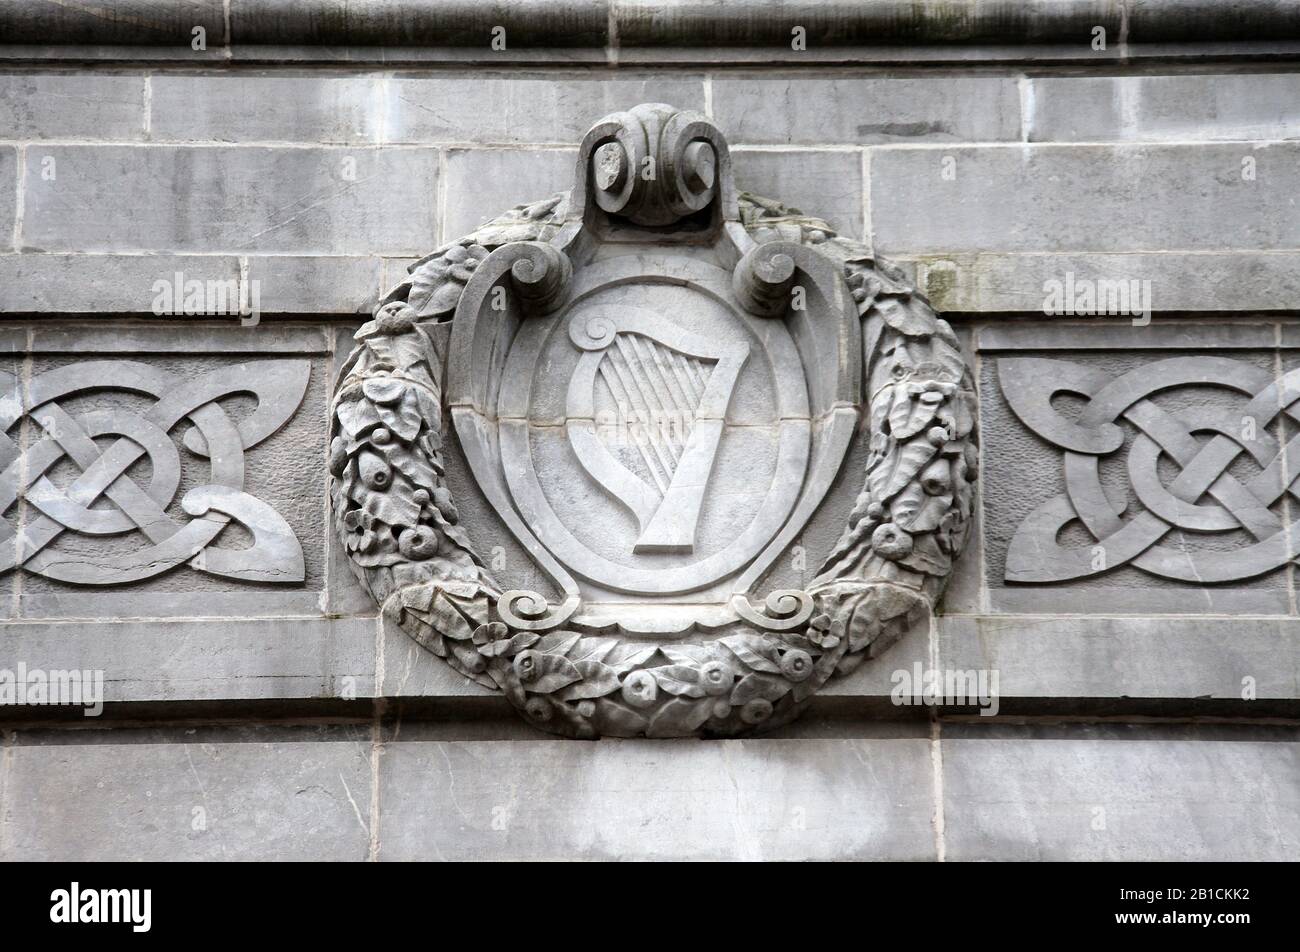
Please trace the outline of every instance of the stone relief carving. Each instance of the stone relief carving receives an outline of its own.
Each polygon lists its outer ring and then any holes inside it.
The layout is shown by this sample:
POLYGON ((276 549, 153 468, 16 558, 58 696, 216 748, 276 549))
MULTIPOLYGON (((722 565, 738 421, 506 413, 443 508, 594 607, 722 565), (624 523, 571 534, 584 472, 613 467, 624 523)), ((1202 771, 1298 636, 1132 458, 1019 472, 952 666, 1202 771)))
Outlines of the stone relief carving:
POLYGON ((141 362, 115 359, 77 362, 39 373, 26 382, 11 373, 0 373, 0 461, 0 510, 7 516, 24 500, 29 510, 20 528, 0 519, 0 571, 20 566, 26 571, 68 583, 103 586, 141 581, 186 564, 202 572, 252 582, 301 582, 304 577, 303 549, 291 528, 271 506, 244 491, 244 452, 279 430, 301 403, 311 370, 307 360, 252 361, 186 377, 141 362), (181 456, 170 432, 182 424, 184 449, 210 462, 208 481, 187 490, 179 502, 190 520, 179 524, 166 512, 182 483, 181 456), (66 552, 54 544, 64 532, 106 537, 138 532, 147 543, 130 552, 66 552), (155 401, 142 412, 126 401, 78 413, 63 408, 68 399, 89 394, 145 397, 155 401), (251 547, 231 549, 213 543, 233 519, 255 538, 251 547), (238 394, 252 394, 257 407, 236 424, 219 401, 238 394), (5 434, 25 416, 34 429, 26 448, 5 434), (75 465, 76 478, 57 482, 50 475, 65 460, 75 465), (131 470, 144 460, 148 465, 148 485, 139 485, 131 470))
POLYGON ((1199 585, 1248 579, 1279 568, 1300 554, 1300 542, 1273 508, 1287 492, 1300 498, 1284 476, 1294 469, 1300 438, 1293 437, 1283 446, 1267 429, 1279 416, 1300 420, 1289 408, 1300 396, 1300 370, 1276 379, 1271 371, 1228 357, 1200 355, 1161 359, 1119 375, 1065 360, 1031 357, 999 359, 997 366, 1001 388, 1012 410, 1025 426, 1063 451, 1065 492, 1036 507, 1020 524, 1009 545, 1005 576, 1011 582, 1052 583, 1094 576, 1127 564, 1159 577, 1199 585), (1240 411, 1202 407, 1193 412, 1170 412, 1152 401, 1153 394, 1193 387, 1213 387, 1243 395, 1240 411), (1194 550, 1185 545, 1161 545, 1161 540, 1176 530, 1195 536, 1245 530, 1253 542, 1231 551, 1194 550), (1126 491, 1119 493, 1102 488, 1101 461, 1120 453, 1126 443, 1121 423, 1137 430, 1125 455, 1126 491), (1057 541, 1062 528, 1077 520, 1093 540, 1088 545, 1062 545, 1057 541), (1077 418, 1062 413, 1051 401, 1061 392, 1087 398, 1077 418), (1256 471, 1248 478, 1229 468, 1240 458, 1252 461, 1256 471), (1168 475, 1158 467, 1162 458, 1176 463, 1177 473, 1168 475), (1129 494, 1138 504, 1130 511, 1129 494))
POLYGON ((534 725, 573 737, 738 735, 788 722, 827 680, 878 653, 931 611, 966 537, 977 463, 973 387, 955 335, 895 270, 821 221, 772 201, 735 192, 726 140, 705 116, 645 104, 597 122, 581 143, 574 190, 512 211, 418 262, 362 329, 336 386, 330 464, 334 520, 357 576, 391 619, 459 672, 503 694, 534 725), (553 586, 554 594, 502 589, 484 563, 447 490, 443 444, 456 439, 484 496, 553 586), (822 504, 854 439, 869 440, 866 474, 842 535, 808 590, 761 591, 762 581, 822 504))

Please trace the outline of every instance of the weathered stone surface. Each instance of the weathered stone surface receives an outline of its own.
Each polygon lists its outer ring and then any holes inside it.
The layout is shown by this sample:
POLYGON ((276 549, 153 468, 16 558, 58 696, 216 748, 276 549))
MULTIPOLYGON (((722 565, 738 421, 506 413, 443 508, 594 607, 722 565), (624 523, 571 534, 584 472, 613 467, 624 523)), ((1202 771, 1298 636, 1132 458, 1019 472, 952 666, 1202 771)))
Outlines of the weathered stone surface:
POLYGON ((607 741, 583 745, 555 741, 476 743, 402 741, 388 744, 381 759, 381 859, 531 859, 535 860, 616 859, 933 859, 936 847, 931 826, 932 774, 929 742, 920 738, 801 741, 607 741), (430 812, 431 801, 445 806, 430 812))
MULTIPOLYGON (((449 241, 471 232, 508 208, 558 192, 570 186, 576 154, 571 148, 550 150, 452 149, 446 152, 445 208, 440 240, 449 241)), ((423 253, 433 250, 431 246, 419 250, 423 253)))
POLYGON ((0 74, 0 129, 5 130, 3 137, 13 139, 66 139, 135 140, 144 137, 145 81, 143 74, 107 72, 25 72, 0 74))
POLYGON ((294 699, 359 699, 373 696, 376 619, 309 618, 235 618, 211 620, 88 622, 11 622, 0 626, 0 668, 12 671, 20 661, 30 669, 103 671, 105 703, 170 701, 177 702, 294 699))
MULTIPOLYGON (((608 75, 560 74, 516 72, 505 74, 393 74, 386 87, 386 141, 473 144, 477 145, 543 143, 568 145, 581 139, 592 117, 626 109, 639 102, 668 102, 687 109, 704 109, 704 84, 701 76, 687 72, 625 74, 621 71, 608 75)), ((544 190, 523 192, 508 204, 545 194, 544 190)), ((553 187, 566 187, 569 176, 564 176, 553 187)))
POLYGON ((962 670, 997 670, 1003 698, 1056 698, 1211 699, 1240 701, 1248 691, 1259 699, 1300 698, 1300 620, 1293 618, 1178 618, 1100 617, 1094 615, 1066 617, 948 616, 938 620, 938 656, 940 668, 962 670))
POLYGON ((1300 188, 1300 143, 1274 143, 1084 146, 1035 145, 945 149, 900 147, 871 150, 871 221, 877 252, 922 255, 969 252, 1169 251, 1264 249, 1290 250, 1300 245, 1300 216, 1275 214, 1275 209, 1289 207, 1300 188))
POLYGON ((381 294, 382 259, 375 257, 308 256, 258 256, 247 258, 247 279, 251 288, 256 287, 258 305, 263 313, 318 314, 352 314, 370 312, 381 294))
POLYGON ((966 728, 946 727, 942 741, 945 851, 948 860, 1003 860, 1148 861, 1177 857, 1184 860, 1294 860, 1300 853, 1300 746, 1294 728, 1224 728, 1220 731, 1132 726, 1004 729, 973 725, 966 728))
POLYGON ((1002 253, 943 255, 916 259, 918 283, 940 312, 1043 312, 1050 282, 1064 282, 1068 274, 1085 281, 1137 281, 1150 283, 1150 302, 1154 313, 1288 311, 1300 295, 1300 255, 1293 251, 1240 251, 1218 250, 1193 253, 1170 252, 1027 254, 1002 253))
POLYGON ((155 141, 240 142, 300 142, 355 145, 383 143, 383 76, 359 74, 327 74, 285 75, 275 72, 219 72, 159 72, 151 77, 150 138, 155 141))
POLYGON ((1291 72, 1234 74, 1092 77, 1035 77, 1029 80, 1031 109, 1027 118, 1026 134, 1029 141, 1043 142, 1271 140, 1300 137, 1300 78, 1291 72))
POLYGON ((238 728, 225 730, 175 729, 99 732, 22 732, 6 756, 5 810, 0 855, 6 861, 345 860, 365 860, 370 853, 370 748, 367 726, 348 728, 238 728))
POLYGON ((155 283, 162 280, 173 285, 178 271, 187 280, 227 282, 238 281, 240 274, 239 259, 234 256, 212 255, 122 255, 32 254, 0 254, 0 310, 11 312, 88 315, 93 314, 153 313, 159 295, 155 283))
POLYGON ((274 72, 159 73, 152 78, 151 137, 155 140, 247 142, 251 141, 359 144, 406 143, 500 144, 515 143, 570 143, 580 138, 590 117, 621 109, 639 101, 664 101, 701 109, 704 101, 703 77, 689 75, 606 77, 576 75, 455 73, 337 74, 282 75, 274 72))
POLYGON ((7 247, 9 242, 3 242, 3 237, 12 235, 17 204, 17 189, 19 184, 17 180, 17 148, 6 146, 0 148, 0 242, 7 247))
POLYGON ((849 151, 801 151, 797 150, 757 151, 740 147, 734 153, 737 188, 754 194, 779 196, 782 202, 811 216, 821 218, 842 234, 856 238, 863 236, 863 204, 862 158, 860 153, 849 151))
POLYGON ((437 153, 418 149, 284 149, 249 147, 178 147, 54 146, 30 148, 25 179, 23 249, 53 251, 183 251, 236 253, 361 255, 418 253, 436 243, 437 153), (49 181, 41 178, 41 158, 54 157, 58 177, 49 181), (67 208, 79 208, 77 229, 65 228, 67 208))
MULTIPOLYGON (((713 115, 728 130, 733 144, 804 144, 940 142, 1011 141, 1020 140, 1020 101, 1016 81, 1008 77, 867 77, 823 78, 793 72, 784 75, 716 76, 712 84, 713 115)), ((772 190, 762 194, 788 194, 772 190)))

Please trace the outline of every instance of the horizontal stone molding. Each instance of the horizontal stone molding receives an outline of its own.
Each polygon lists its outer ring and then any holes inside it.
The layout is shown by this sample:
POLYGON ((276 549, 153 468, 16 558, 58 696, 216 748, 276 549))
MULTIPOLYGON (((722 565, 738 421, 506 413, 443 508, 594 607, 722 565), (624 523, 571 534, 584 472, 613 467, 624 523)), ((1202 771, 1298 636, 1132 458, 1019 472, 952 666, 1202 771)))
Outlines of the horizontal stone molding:
POLYGON ((434 4, 411 0, 359 4, 338 0, 144 0, 54 5, 5 0, 0 5, 1 56, 57 59, 67 47, 119 48, 127 58, 152 58, 171 47, 179 59, 190 53, 191 30, 202 26, 209 40, 199 57, 258 57, 289 48, 325 59, 343 59, 381 48, 401 51, 397 57, 419 58, 420 51, 475 52, 504 59, 548 51, 552 57, 581 61, 593 53, 603 60, 607 51, 654 52, 680 47, 689 50, 790 52, 793 27, 804 27, 812 60, 818 50, 874 50, 879 57, 903 47, 944 51, 1058 45, 1057 55, 1089 54, 1093 28, 1105 28, 1111 50, 1147 44, 1197 45, 1206 41, 1274 44, 1300 40, 1300 9, 1268 0, 1247 0, 1229 5, 1208 0, 1076 0, 1067 4, 1050 0, 956 0, 916 3, 905 0, 801 0, 777 5, 751 0, 724 4, 690 0, 570 0, 556 3, 456 0, 434 4), (491 49, 492 30, 504 26, 508 40, 504 51, 491 49))
MULTIPOLYGON (((1000 714, 1041 713, 1048 710, 1148 714, 1155 716, 1295 717, 1300 711, 1300 619, 1262 616, 1168 618, 1073 616, 940 615, 932 633, 919 625, 880 659, 864 664, 850 676, 829 682, 815 711, 849 720, 838 731, 859 731, 865 717, 926 718, 929 707, 895 707, 891 695, 917 671, 996 672, 1000 714), (1253 678, 1256 701, 1242 701, 1243 678, 1253 678)), ((490 712, 515 731, 506 704, 492 692, 456 674, 409 639, 401 630, 375 616, 342 618, 298 616, 98 621, 12 620, 0 624, 0 669, 104 671, 105 720, 116 720, 145 709, 151 718, 256 716, 267 703, 279 705, 280 714, 314 712, 307 704, 361 702, 353 713, 368 717, 373 699, 422 718, 449 724, 490 712)), ((98 723, 76 707, 0 706, 0 723, 68 721, 98 723)), ((796 735, 826 731, 814 712, 804 725, 786 729, 796 735)), ((547 736, 523 725, 515 736, 545 740, 547 736)))

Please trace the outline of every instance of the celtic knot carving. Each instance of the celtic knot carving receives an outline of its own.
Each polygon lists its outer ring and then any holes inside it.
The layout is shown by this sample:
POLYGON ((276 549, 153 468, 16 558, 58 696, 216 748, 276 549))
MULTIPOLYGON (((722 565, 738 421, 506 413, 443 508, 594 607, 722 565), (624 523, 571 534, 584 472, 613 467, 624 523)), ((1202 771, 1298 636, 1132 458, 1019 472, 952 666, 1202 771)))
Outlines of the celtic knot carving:
POLYGON ((1298 539, 1274 508, 1286 492, 1300 499, 1293 482, 1300 456, 1300 436, 1281 444, 1267 429, 1279 415, 1300 419, 1291 406, 1300 396, 1300 370, 1276 380, 1270 371, 1230 358, 1194 356, 1169 358, 1117 375, 1068 361, 1040 358, 1008 358, 997 361, 1002 390, 1013 412, 1030 430, 1064 450, 1065 492, 1042 503, 1026 517, 1009 543, 1005 576, 1008 581, 1034 583, 1060 582, 1091 576, 1128 564, 1164 579, 1200 584, 1243 580, 1275 570, 1300 553, 1298 539), (1192 386, 1220 388, 1244 396, 1239 412, 1210 408, 1170 412, 1151 399, 1158 393, 1192 386), (1130 513, 1129 502, 1103 490, 1100 463, 1120 452, 1126 443, 1123 424, 1135 431, 1124 460, 1129 486, 1139 505, 1130 513), (1186 537, 1243 530, 1253 541, 1229 552, 1160 543, 1177 530, 1186 537), (1076 519, 1094 540, 1092 544, 1069 546, 1058 543, 1059 531, 1076 519), (1060 393, 1076 394, 1088 400, 1076 419, 1065 416, 1050 401, 1060 393), (1158 464, 1170 459, 1177 469, 1172 478, 1158 464), (1254 475, 1244 476, 1237 461, 1245 459, 1254 475))
POLYGON ((25 383, 11 374, 0 374, 0 509, 7 517, 26 502, 18 529, 7 519, 0 521, 0 572, 17 568, 63 582, 85 585, 113 585, 148 579, 185 563, 205 573, 256 582, 301 582, 305 576, 302 548, 290 526, 272 507, 244 491, 244 450, 260 443, 284 425, 303 399, 311 369, 305 360, 270 360, 238 364, 187 377, 129 359, 76 362, 40 373, 25 383), (168 513, 182 479, 181 454, 170 433, 188 422, 181 441, 187 451, 210 462, 209 480, 184 492, 179 505, 191 519, 179 522, 168 513), (100 538, 138 532, 146 543, 132 551, 72 552, 54 544, 65 532, 100 538), (92 391, 149 397, 154 403, 142 411, 134 401, 78 412, 64 408, 69 399, 92 391), (233 519, 255 538, 252 547, 232 549, 213 544, 233 519), (219 402, 236 394, 252 394, 257 407, 236 423, 219 402), (30 439, 6 435, 26 416, 30 439), (69 480, 54 475, 68 461, 78 474, 69 480), (133 477, 146 461, 148 478, 143 486, 133 477))

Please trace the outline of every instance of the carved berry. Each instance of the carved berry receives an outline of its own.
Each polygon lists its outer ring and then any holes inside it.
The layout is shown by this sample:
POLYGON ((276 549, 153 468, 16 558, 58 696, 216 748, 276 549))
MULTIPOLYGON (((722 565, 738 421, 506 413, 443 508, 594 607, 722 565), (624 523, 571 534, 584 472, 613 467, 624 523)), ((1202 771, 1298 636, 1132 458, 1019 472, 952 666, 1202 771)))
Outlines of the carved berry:
POLYGON ((773 706, 771 702, 761 698, 753 698, 741 708, 740 717, 746 724, 755 725, 767 720, 773 714, 773 706))
POLYGON ((792 649, 785 652, 780 661, 780 666, 783 673, 789 680, 796 682, 805 681, 813 672, 813 662, 811 656, 805 651, 798 649, 792 649))
POLYGON ((438 533, 429 526, 416 526, 403 531, 399 537, 398 544, 399 552, 407 558, 414 560, 422 560, 430 558, 437 553, 439 542, 438 533))
POLYGON ((721 661, 710 661, 703 664, 700 669, 700 682, 707 695, 720 695, 730 690, 734 680, 734 673, 730 667, 721 661))
POLYGON ((643 708, 648 707, 654 703, 658 695, 658 686, 654 676, 647 671, 637 670, 629 673, 623 682, 621 693, 623 700, 634 707, 643 708))
POLYGON ((894 523, 886 523, 876 528, 872 538, 872 547, 874 552, 883 558, 894 560, 904 558, 912 552, 913 542, 911 536, 894 523))
POLYGON ((521 682, 527 683, 533 681, 539 676, 542 658, 541 654, 535 650, 529 649, 521 652, 515 657, 512 663, 514 672, 521 682))
POLYGON ((530 718, 537 721, 544 722, 549 721, 553 715, 553 710, 551 704, 544 698, 533 696, 525 703, 524 710, 525 714, 530 718))

